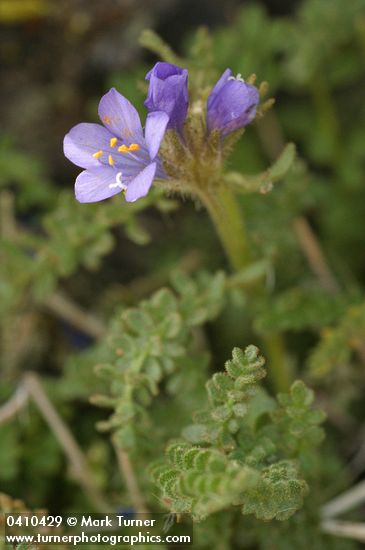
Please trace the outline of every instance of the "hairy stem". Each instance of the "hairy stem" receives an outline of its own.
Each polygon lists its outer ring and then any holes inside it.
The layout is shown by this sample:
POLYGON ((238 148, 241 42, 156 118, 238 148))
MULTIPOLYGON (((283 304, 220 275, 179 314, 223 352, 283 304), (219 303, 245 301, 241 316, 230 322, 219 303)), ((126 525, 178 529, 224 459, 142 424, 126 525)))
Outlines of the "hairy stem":
MULTIPOLYGON (((223 187, 218 187, 213 190, 208 189, 200 193, 200 198, 208 211, 229 261, 233 270, 238 271, 247 266, 250 262, 250 254, 245 224, 242 213, 240 209, 235 196, 230 189, 223 187)), ((262 338, 270 361, 269 371, 274 389, 279 392, 286 391, 289 389, 292 379, 285 353, 285 348, 282 336, 278 334, 266 335, 262 338)), ((263 288, 258 288, 255 292, 262 292, 263 288)))
POLYGON ((227 188, 220 187, 213 190, 207 190, 202 193, 200 197, 209 213, 227 256, 233 270, 238 271, 245 267, 249 263, 250 259, 247 239, 246 236, 246 229, 240 209, 232 192, 227 188))

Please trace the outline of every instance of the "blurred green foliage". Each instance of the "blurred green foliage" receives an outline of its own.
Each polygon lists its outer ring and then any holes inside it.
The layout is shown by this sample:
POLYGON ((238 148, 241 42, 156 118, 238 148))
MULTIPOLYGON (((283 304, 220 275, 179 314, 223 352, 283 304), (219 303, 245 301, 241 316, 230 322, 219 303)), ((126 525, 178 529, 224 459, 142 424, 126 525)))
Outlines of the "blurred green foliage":
POLYGON ((176 402, 179 406, 186 406, 189 413, 192 396, 188 398, 183 394, 200 390, 189 380, 197 370, 203 377, 208 358, 199 352, 189 358, 189 351, 192 346, 194 330, 198 327, 217 316, 223 305, 225 294, 225 278, 222 272, 212 277, 202 274, 197 281, 190 280, 181 273, 175 273, 173 284, 179 294, 177 298, 170 289, 160 289, 147 301, 142 301, 137 308, 127 309, 113 320, 108 334, 107 349, 104 354, 110 362, 97 365, 97 372, 110 381, 112 396, 94 396, 92 400, 96 404, 113 407, 114 411, 110 419, 98 426, 103 429, 116 429, 116 440, 123 449, 130 450, 140 449, 144 445, 156 446, 155 426, 151 423, 149 409, 159 392, 159 386, 164 379, 166 392, 173 395, 173 402, 167 401, 165 405, 171 409, 176 402), (180 403, 179 395, 184 395, 184 401, 180 403))

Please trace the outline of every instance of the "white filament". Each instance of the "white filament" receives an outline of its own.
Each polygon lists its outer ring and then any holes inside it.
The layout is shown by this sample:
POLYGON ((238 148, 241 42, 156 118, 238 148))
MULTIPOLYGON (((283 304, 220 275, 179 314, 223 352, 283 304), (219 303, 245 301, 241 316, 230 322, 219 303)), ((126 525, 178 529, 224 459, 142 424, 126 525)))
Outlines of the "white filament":
POLYGON ((121 182, 122 172, 118 172, 116 176, 116 181, 113 183, 109 184, 109 188, 111 189, 119 187, 120 189, 125 190, 127 189, 127 186, 121 182))
POLYGON ((244 82, 244 78, 243 80, 241 73, 239 73, 235 76, 231 76, 227 79, 230 80, 237 80, 241 82, 244 82))

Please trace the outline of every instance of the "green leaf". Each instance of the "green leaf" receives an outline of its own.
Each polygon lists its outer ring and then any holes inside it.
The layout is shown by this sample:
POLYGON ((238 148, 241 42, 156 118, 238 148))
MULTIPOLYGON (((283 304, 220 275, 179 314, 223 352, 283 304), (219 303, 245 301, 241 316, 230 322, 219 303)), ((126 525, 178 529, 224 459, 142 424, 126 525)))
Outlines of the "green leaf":
POLYGON ((185 428, 182 433, 183 437, 188 441, 192 443, 202 443, 209 440, 208 432, 206 426, 202 424, 194 424, 196 425, 189 426, 185 428))
POLYGON ((272 190, 273 184, 283 178, 287 173, 291 167, 294 161, 296 153, 295 145, 293 143, 289 143, 284 148, 282 152, 272 166, 260 174, 254 175, 246 175, 235 172, 230 172, 224 175, 224 180, 227 185, 232 187, 237 191, 247 193, 262 193, 264 194, 272 190))
MULTIPOLYGON (((302 507, 308 487, 301 470, 311 463, 310 454, 321 441, 323 434, 318 425, 323 419, 323 413, 312 409, 313 393, 301 380, 294 383, 288 394, 280 394, 276 402, 259 384, 265 373, 264 360, 257 347, 250 345, 244 351, 235 347, 232 352, 232 359, 226 362, 226 372, 216 372, 205 385, 209 396, 209 409, 195 414, 196 423, 183 429, 182 434, 183 440, 171 443, 167 448, 166 454, 169 464, 163 478, 163 492, 170 497, 169 506, 172 511, 182 508, 192 514, 196 520, 201 520, 217 511, 240 505, 243 514, 253 514, 258 520, 286 520, 302 507), (239 391, 234 389, 236 385, 240 387, 239 391)), ((157 484, 161 486, 160 477, 157 484)))
POLYGON ((302 506, 304 497, 308 492, 308 487, 305 481, 298 478, 298 473, 294 463, 287 461, 281 461, 263 470, 261 480, 255 487, 250 489, 246 492, 242 508, 242 514, 254 514, 257 519, 261 519, 265 521, 276 519, 282 521, 287 519, 297 511, 302 506))

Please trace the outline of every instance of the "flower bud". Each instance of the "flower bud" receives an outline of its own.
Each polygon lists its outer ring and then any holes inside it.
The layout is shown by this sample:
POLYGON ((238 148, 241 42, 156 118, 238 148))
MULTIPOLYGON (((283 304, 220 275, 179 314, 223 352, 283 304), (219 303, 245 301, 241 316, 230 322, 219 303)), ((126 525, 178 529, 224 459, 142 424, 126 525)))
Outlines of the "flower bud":
POLYGON ((256 87, 250 84, 245 83, 239 74, 236 78, 232 76, 232 70, 226 69, 216 84, 208 98, 207 105, 207 123, 208 133, 217 128, 223 137, 234 131, 242 128, 251 122, 254 118, 256 114, 256 109, 259 102, 259 93, 256 87))
POLYGON ((163 62, 158 62, 146 76, 146 80, 149 80, 149 85, 148 96, 144 104, 150 112, 159 111, 165 112, 169 117, 168 128, 172 128, 181 134, 186 116, 188 107, 188 71, 175 65, 163 62))

